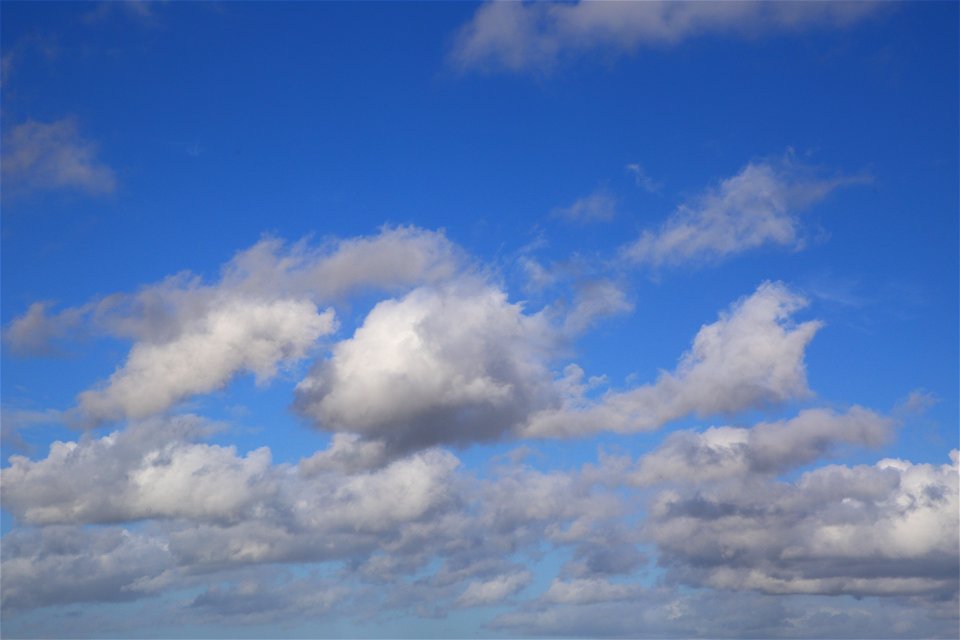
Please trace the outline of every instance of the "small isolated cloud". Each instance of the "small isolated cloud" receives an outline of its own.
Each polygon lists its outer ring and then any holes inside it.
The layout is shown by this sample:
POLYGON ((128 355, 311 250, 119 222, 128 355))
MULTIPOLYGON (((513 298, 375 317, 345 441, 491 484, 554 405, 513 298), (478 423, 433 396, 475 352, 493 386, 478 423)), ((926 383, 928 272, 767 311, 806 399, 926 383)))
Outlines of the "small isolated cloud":
POLYGON ((501 575, 488 580, 471 582, 457 601, 458 606, 467 607, 486 606, 496 604, 517 592, 529 584, 532 579, 532 574, 526 570, 513 573, 501 575))
POLYGON ((790 317, 808 303, 781 283, 765 282, 751 295, 737 302, 714 323, 703 326, 695 337, 691 349, 683 356, 674 372, 662 372, 655 383, 620 392, 612 392, 595 402, 586 402, 574 395, 563 408, 545 410, 533 415, 522 431, 527 436, 581 436, 605 430, 624 432, 651 430, 687 415, 731 414, 748 409, 772 405, 808 395, 804 358, 805 348, 822 324, 816 321, 794 324, 790 317))
POLYGON ((777 245, 793 248, 802 247, 800 212, 826 197, 831 191, 846 185, 863 183, 869 179, 862 177, 820 178, 811 169, 798 164, 788 156, 783 161, 750 163, 738 174, 721 182, 690 201, 681 205, 655 230, 644 231, 639 238, 622 249, 622 255, 629 262, 657 267, 717 261, 766 245, 777 245))
POLYGON ((650 177, 642 166, 636 163, 629 163, 625 168, 634 178, 637 185, 649 193, 657 193, 663 188, 663 184, 650 177))
POLYGON ((98 147, 94 142, 81 136, 75 119, 70 117, 47 123, 30 120, 13 128, 3 136, 2 173, 4 187, 14 193, 58 189, 77 189, 92 195, 105 195, 113 192, 116 187, 116 178, 113 170, 98 158, 98 147))
POLYGON ((568 221, 577 223, 610 222, 616 215, 618 199, 607 190, 602 187, 589 195, 578 199, 569 206, 555 209, 552 214, 568 221))
POLYGON ((878 4, 865 2, 582 2, 550 3, 488 2, 479 7, 471 20, 460 29, 449 56, 449 63, 462 71, 471 70, 521 72, 548 72, 564 60, 597 51, 621 55, 630 54, 641 48, 678 45, 687 40, 712 34, 748 37, 797 32, 815 28, 841 28, 867 17, 876 10, 878 4))
POLYGON ((84 322, 86 310, 79 308, 72 308, 58 314, 49 314, 52 304, 45 302, 36 302, 30 305, 26 313, 15 318, 4 331, 3 336, 5 342, 16 355, 27 356, 49 355, 56 352, 56 344, 75 330, 84 322))

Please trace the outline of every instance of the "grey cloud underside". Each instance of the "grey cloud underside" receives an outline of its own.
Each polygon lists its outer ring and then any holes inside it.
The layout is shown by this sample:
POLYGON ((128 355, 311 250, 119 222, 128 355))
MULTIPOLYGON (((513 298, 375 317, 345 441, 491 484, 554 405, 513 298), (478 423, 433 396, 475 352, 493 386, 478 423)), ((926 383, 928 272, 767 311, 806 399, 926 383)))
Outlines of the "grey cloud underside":
MULTIPOLYGON (((621 505, 587 474, 542 473, 514 465, 501 471, 495 480, 482 480, 457 472, 458 460, 447 452, 432 448, 374 470, 349 473, 269 464, 269 451, 261 450, 240 457, 234 450, 194 441, 209 426, 190 418, 166 425, 144 424, 98 439, 87 439, 73 446, 56 443, 46 459, 35 462, 16 457, 3 473, 3 501, 22 523, 46 526, 16 530, 3 544, 3 600, 5 609, 25 609, 57 603, 114 601, 142 597, 195 583, 199 577, 281 563, 342 563, 345 578, 371 584, 404 581, 437 559, 441 564, 417 587, 432 592, 435 599, 455 596, 460 607, 494 604, 524 588, 531 576, 501 558, 535 547, 546 539, 574 547, 583 539, 596 546, 612 521, 621 515, 621 505), (145 520, 149 527, 88 529, 83 526, 145 520), (72 482, 51 483, 56 473, 72 482), (95 490, 107 483, 112 491, 95 490)), ((202 598, 197 607, 213 607, 221 593, 202 598)))
POLYGON ((520 463, 506 463, 484 480, 458 469, 456 456, 433 448, 368 471, 316 464, 308 457, 299 467, 272 464, 266 449, 241 454, 200 441, 217 426, 189 417, 134 426, 102 438, 55 444, 46 460, 15 457, 3 472, 3 502, 20 522, 42 526, 17 530, 5 536, 3 548, 3 604, 6 610, 23 610, 57 603, 122 601, 227 579, 227 586, 210 587, 193 601, 194 615, 259 618, 254 602, 300 611, 312 601, 318 612, 352 598, 378 597, 386 607, 410 610, 428 601, 466 608, 527 599, 526 609, 504 617, 499 624, 515 628, 551 628, 548 619, 567 620, 571 614, 556 607, 658 606, 659 592, 634 582, 649 566, 641 545, 653 546, 668 581, 715 589, 775 594, 916 597, 928 608, 957 597, 957 461, 940 466, 885 459, 872 466, 825 466, 784 482, 776 474, 808 460, 806 452, 785 459, 767 439, 771 431, 797 430, 796 441, 829 439, 837 443, 873 445, 891 428, 888 420, 856 407, 847 412, 810 411, 782 423, 762 424, 718 442, 711 431, 700 436, 712 447, 747 442, 747 461, 772 456, 778 465, 729 464, 723 457, 697 458, 698 466, 719 468, 690 477, 679 468, 667 478, 657 475, 645 521, 631 522, 644 495, 630 490, 655 460, 675 462, 676 440, 636 462, 608 455, 578 471, 542 473, 520 463), (349 591, 326 586, 309 599, 307 584, 261 588, 237 573, 285 563, 334 563, 349 591), (527 569, 505 558, 535 557, 544 543, 571 551, 556 580, 532 600, 522 595, 532 582, 527 569), (146 519, 149 526, 85 528, 146 519))

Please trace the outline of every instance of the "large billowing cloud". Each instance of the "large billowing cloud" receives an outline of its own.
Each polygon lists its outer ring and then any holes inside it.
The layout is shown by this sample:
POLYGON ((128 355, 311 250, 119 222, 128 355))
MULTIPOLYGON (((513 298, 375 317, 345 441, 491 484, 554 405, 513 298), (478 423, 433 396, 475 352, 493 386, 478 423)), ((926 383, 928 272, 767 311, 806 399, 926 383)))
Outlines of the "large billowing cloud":
POLYGON ((542 314, 526 315, 519 304, 510 303, 502 291, 482 283, 464 280, 443 286, 419 288, 399 299, 378 303, 352 337, 333 346, 331 358, 321 362, 297 388, 297 407, 325 429, 350 432, 385 442, 395 449, 406 450, 441 443, 465 443, 496 439, 536 410, 559 402, 547 364, 556 347, 555 331, 542 314))
POLYGON ((644 231, 638 239, 623 248, 622 253, 628 261, 655 267, 715 261, 766 245, 776 245, 793 248, 800 246, 803 242, 799 213, 840 186, 862 182, 865 178, 823 178, 788 157, 783 161, 750 163, 735 176, 725 179, 696 198, 678 207, 658 229, 644 231))
POLYGON ((31 191, 69 188, 84 191, 92 195, 102 195, 112 193, 116 187, 116 178, 113 170, 98 158, 97 144, 80 135, 76 120, 70 117, 49 122, 41 122, 30 120, 14 127, 3 136, 2 175, 5 191, 16 194, 31 191))
POLYGON ((695 337, 691 348, 681 359, 675 371, 661 373, 656 382, 627 391, 612 392, 593 402, 574 397, 561 409, 547 409, 532 416, 522 433, 531 436, 579 436, 606 430, 628 432, 655 429, 670 421, 689 415, 729 414, 748 409, 772 405, 808 395, 804 358, 805 348, 821 325, 817 320, 793 324, 791 316, 806 305, 806 300, 779 283, 766 282, 751 295, 738 301, 714 323, 703 326, 695 337))
POLYGON ((774 33, 787 33, 819 27, 842 27, 864 18, 876 9, 873 3, 830 3, 784 2, 771 3, 583 2, 569 3, 545 3, 488 2, 478 9, 469 23, 461 28, 450 55, 450 63, 462 70, 548 71, 563 59, 598 50, 621 54, 630 53, 642 47, 674 45, 693 38, 715 33, 751 37, 774 33))
POLYGON ((241 372, 251 372, 262 382, 271 378, 279 368, 307 357, 319 339, 337 328, 333 309, 319 310, 316 305, 334 303, 349 293, 364 289, 393 290, 449 278, 462 265, 458 250, 441 234, 408 227, 384 228, 378 235, 331 242, 315 247, 303 242, 288 247, 276 239, 265 239, 237 255, 223 267, 220 279, 210 285, 190 273, 182 273, 132 294, 116 294, 51 315, 48 304, 38 303, 12 322, 5 333, 6 342, 17 352, 46 352, 60 339, 79 334, 107 334, 135 340, 126 361, 104 384, 78 395, 79 420, 93 423, 124 418, 138 419, 162 412, 189 397, 219 389, 241 372))

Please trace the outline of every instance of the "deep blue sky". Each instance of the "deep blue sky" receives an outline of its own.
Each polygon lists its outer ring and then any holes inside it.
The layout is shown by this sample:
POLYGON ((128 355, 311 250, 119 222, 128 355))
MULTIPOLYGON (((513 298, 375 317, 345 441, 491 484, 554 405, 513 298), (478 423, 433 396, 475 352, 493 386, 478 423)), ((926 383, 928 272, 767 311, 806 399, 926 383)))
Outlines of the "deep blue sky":
MULTIPOLYGON (((151 636, 161 619, 163 635, 206 637, 228 628, 230 635, 700 635, 792 633, 787 622, 816 636, 944 634, 956 629, 957 578, 930 577, 930 563, 957 568, 956 546, 943 557, 957 523, 956 468, 915 490, 947 495, 917 522, 894 509, 914 494, 874 496, 875 521, 829 511, 858 499, 852 484, 811 499, 799 475, 839 463, 855 474, 895 457, 933 474, 958 445, 958 9, 956 3, 478 5, 465 3, 2 3, 3 113, 2 277, 4 468, 18 455, 23 475, 4 470, 4 628, 12 635, 151 636), (436 454, 461 461, 449 482, 460 496, 390 522, 369 540, 355 522, 353 541, 328 559, 303 550, 332 535, 328 518, 288 526, 289 549, 266 561, 230 558, 213 568, 178 551, 117 576, 95 561, 109 544, 82 537, 127 530, 158 546, 211 527, 251 544, 264 513, 297 513, 289 495, 317 496, 365 476, 375 496, 377 476, 436 454), (811 564, 786 561, 789 550, 681 551, 663 539, 669 524, 652 506, 671 490, 696 495, 740 482, 756 490, 758 503, 780 514, 809 498, 827 513, 804 507, 811 564), (791 420, 804 410, 833 411, 843 425, 821 417, 775 436, 796 458, 765 468, 761 449, 736 449, 754 465, 741 475, 690 487, 680 466, 663 486, 640 478, 672 433, 791 420), (210 499, 226 512, 158 508, 144 485, 176 504, 179 491, 206 481, 188 468, 180 490, 150 479, 136 491, 121 487, 160 450, 216 457, 209 445, 235 446, 233 469, 263 446, 273 455, 234 509, 223 495, 210 499), (336 273, 232 287, 224 265, 265 237, 308 244, 306 263, 322 265, 359 238, 388 240, 409 253, 379 276, 356 275, 391 252, 378 245, 336 273), (424 522, 474 516, 473 531, 495 526, 482 514, 510 512, 501 496, 551 505, 550 496, 525 497, 508 486, 540 487, 542 477, 587 486, 584 505, 497 527, 513 546, 450 551, 463 532, 418 533, 435 554, 416 558, 396 541, 424 522), (357 434, 359 443, 386 447, 385 459, 307 480, 303 460, 332 445, 330 433, 357 434), (696 375, 678 365, 703 327, 715 323, 725 347, 696 375), (768 296, 791 309, 751 321, 742 344, 720 326, 768 296), (817 538, 841 520, 878 546, 862 558, 817 538), (55 438, 91 448, 90 466, 48 459, 55 438), (185 414, 221 421, 221 432, 185 435, 167 424, 185 414), (560 380, 571 362, 601 380, 579 397, 560 380), (767 329, 793 332, 814 319, 823 325, 796 352, 767 329), (412 267, 418 255, 446 250, 441 277, 412 267), (624 571, 575 569, 578 560, 619 555, 624 571), (882 580, 909 576, 879 596, 850 576, 882 580), (69 562, 49 536, 66 531, 78 542, 69 562), (387 344, 406 327, 419 337, 415 352, 387 344), (742 610, 724 629, 711 625, 711 610, 742 610), (122 452, 101 443, 112 432, 137 441, 122 452), (898 539, 898 527, 931 532, 922 544, 898 539), (613 468, 598 448, 628 455, 630 466, 613 468), (350 275, 359 286, 332 296, 330 283, 350 275), (329 307, 337 323, 322 329, 310 318, 329 307), (684 391, 652 388, 667 371, 684 391), (557 406, 566 427, 538 427, 557 406), (817 624, 817 613, 838 608, 847 618, 817 624), (97 409, 77 395, 92 389, 107 399, 97 409), (855 568, 826 578, 818 561, 855 568), (280 351, 267 357, 252 346, 262 336, 280 351), (146 373, 121 391, 121 380, 140 365, 146 373), (883 625, 881 612, 907 620, 901 629, 883 625), (98 480, 79 477, 91 468, 115 469, 98 480), (872 412, 865 424, 850 418, 854 405, 872 412), (304 604, 304 594, 330 594, 326 604, 304 604), (751 364, 762 360, 771 370, 753 378, 751 364), (426 318, 412 325, 391 306, 426 318), (625 620, 623 627, 588 622, 599 618, 625 620), (145 626, 119 622, 133 610, 145 626), (299 319, 282 329, 281 308, 299 319), (592 485, 592 467, 612 475, 592 485), (706 612, 666 615, 673 606, 706 612), (865 610, 878 627, 857 623, 865 610), (157 579, 150 591, 129 585, 157 579)), ((699 529, 673 535, 702 539, 719 534, 699 529)))

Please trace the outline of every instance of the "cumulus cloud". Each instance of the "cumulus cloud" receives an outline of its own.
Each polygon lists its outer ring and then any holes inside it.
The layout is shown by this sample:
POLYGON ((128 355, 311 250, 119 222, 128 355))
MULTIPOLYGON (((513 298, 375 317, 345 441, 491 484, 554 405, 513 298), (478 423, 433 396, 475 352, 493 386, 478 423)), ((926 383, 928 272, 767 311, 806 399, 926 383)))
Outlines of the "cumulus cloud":
MULTIPOLYGON (((81 601, 106 601, 144 597, 179 588, 206 588, 193 604, 198 614, 220 616, 235 612, 230 602, 277 600, 283 595, 270 590, 222 587, 239 572, 277 563, 341 563, 345 585, 358 579, 391 585, 379 595, 394 608, 413 607, 425 597, 449 607, 490 605, 516 593, 532 579, 525 569, 502 558, 538 550, 546 540, 558 546, 596 545, 623 514, 621 501, 599 483, 596 474, 575 471, 546 473, 513 463, 480 478, 461 470, 456 456, 438 449, 426 450, 372 469, 313 468, 309 474, 294 465, 271 464, 269 450, 259 449, 241 456, 235 449, 200 442, 215 427, 194 417, 164 418, 165 424, 140 424, 100 438, 85 437, 75 443, 54 443, 47 458, 35 461, 16 456, 2 473, 3 502, 22 526, 3 540, 4 607, 19 609, 81 601), (112 525, 142 519, 151 520, 132 531, 112 525), (142 549, 143 559, 123 560, 142 549), (111 540, 102 551, 96 540, 111 540)), ((297 589, 280 604, 297 609, 297 589)), ((363 593, 363 587, 353 583, 354 596, 363 593)))
POLYGON ((629 432, 655 429, 668 422, 689 415, 731 414, 742 410, 776 404, 808 395, 804 357, 805 348, 821 325, 817 320, 794 324, 790 317, 808 303, 781 283, 765 282, 752 295, 738 301, 714 323, 701 327, 690 350, 681 359, 675 371, 661 373, 656 382, 627 391, 609 393, 594 403, 576 397, 569 399, 563 408, 540 411, 523 427, 523 434, 530 436, 578 436, 605 430, 629 432))
POLYGON ((726 482, 706 478, 692 487, 665 490, 654 499, 644 531, 657 543, 661 562, 676 581, 716 588, 750 590, 776 594, 840 594, 886 596, 924 596, 936 599, 956 598, 958 554, 958 490, 957 451, 953 451, 950 463, 939 466, 886 458, 871 466, 825 466, 806 473, 793 483, 785 483, 751 473, 726 482))
POLYGON ((276 375, 277 366, 302 359, 320 337, 333 332, 336 326, 333 309, 318 312, 314 304, 306 300, 251 301, 235 299, 214 307, 198 321, 187 326, 175 339, 159 344, 143 342, 135 344, 123 365, 112 375, 104 388, 82 392, 78 397, 78 405, 83 414, 94 419, 142 418, 162 411, 191 395, 210 392, 220 388, 238 372, 251 371, 261 383, 276 375))
POLYGON ((642 484, 652 484, 660 482, 696 483, 740 476, 751 473, 778 475, 791 469, 818 460, 841 444, 878 446, 892 437, 892 420, 860 407, 854 407, 842 414, 824 409, 808 409, 791 419, 759 424, 751 428, 712 427, 702 432, 682 431, 670 435, 660 447, 640 460, 636 480, 642 484))
POLYGON ((71 117, 46 123, 30 120, 14 127, 3 136, 2 175, 5 190, 15 193, 65 188, 81 190, 91 195, 102 195, 112 193, 116 187, 116 178, 113 170, 98 158, 98 149, 96 144, 80 135, 76 120, 71 117))
POLYGON ((617 204, 617 198, 606 189, 601 188, 588 195, 578 199, 568 206, 555 209, 553 215, 572 222, 582 223, 599 222, 608 222, 616 216, 617 204))
POLYGON ((738 37, 754 37, 769 34, 787 33, 816 28, 837 28, 851 24, 873 13, 877 7, 872 3, 809 3, 805 2, 737 3, 613 2, 537 3, 489 2, 478 8, 470 22, 461 27, 449 56, 450 63, 460 70, 550 71, 559 61, 595 51, 629 54, 641 48, 677 45, 686 40, 711 34, 727 34, 738 37))
POLYGON ((148 421, 101 438, 87 437, 78 442, 54 441, 45 459, 33 461, 23 456, 10 456, 10 466, 2 470, 2 493, 4 506, 22 522, 35 525, 120 522, 153 518, 187 518, 234 520, 243 516, 245 511, 277 489, 269 473, 271 462, 270 451, 263 447, 239 458, 234 448, 190 442, 216 427, 193 416, 182 416, 165 420, 148 421))
POLYGON ((783 161, 750 163, 736 175, 726 179, 692 200, 679 206, 657 229, 644 231, 638 239, 622 249, 622 255, 630 262, 656 267, 715 261, 766 245, 775 245, 797 248, 802 244, 800 212, 841 186, 865 182, 865 178, 823 178, 787 157, 783 161))
POLYGON ((223 268, 219 281, 209 284, 187 271, 131 294, 115 294, 52 314, 49 303, 36 303, 8 326, 3 337, 15 352, 37 353, 51 350, 56 342, 81 334, 106 334, 135 340, 125 363, 102 385, 78 395, 79 419, 92 423, 123 418, 141 418, 160 412, 193 395, 218 390, 240 372, 252 372, 261 382, 270 379, 281 366, 292 364, 310 353, 317 340, 337 329, 333 309, 318 310, 315 305, 334 303, 349 293, 367 289, 394 290, 449 278, 462 265, 459 253, 442 234, 409 227, 383 228, 379 234, 311 246, 305 241, 289 246, 269 237, 233 257, 223 268))
POLYGON ((67 526, 17 529, 3 536, 2 555, 3 582, 1 588, 3 610, 27 609, 55 603, 106 602, 135 599, 138 595, 132 588, 135 583, 146 576, 157 576, 171 560, 163 541, 119 528, 93 530, 67 526))
POLYGON ((554 332, 542 314, 526 315, 519 304, 509 303, 504 292, 482 283, 461 281, 440 287, 421 287, 401 298, 378 303, 351 338, 333 345, 331 357, 319 363, 297 387, 297 407, 324 429, 350 432, 387 443, 398 452, 440 443, 465 443, 496 439, 526 417, 532 410, 555 403, 555 392, 546 363, 553 353, 554 332))

